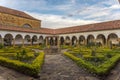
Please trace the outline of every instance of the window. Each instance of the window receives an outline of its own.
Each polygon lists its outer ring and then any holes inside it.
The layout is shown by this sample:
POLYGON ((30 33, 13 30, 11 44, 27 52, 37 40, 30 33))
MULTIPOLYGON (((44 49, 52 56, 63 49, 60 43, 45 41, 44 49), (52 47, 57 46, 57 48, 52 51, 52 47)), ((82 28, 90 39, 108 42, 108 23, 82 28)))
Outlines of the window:
POLYGON ((32 28, 31 25, 27 24, 24 24, 23 27, 26 28, 32 28))

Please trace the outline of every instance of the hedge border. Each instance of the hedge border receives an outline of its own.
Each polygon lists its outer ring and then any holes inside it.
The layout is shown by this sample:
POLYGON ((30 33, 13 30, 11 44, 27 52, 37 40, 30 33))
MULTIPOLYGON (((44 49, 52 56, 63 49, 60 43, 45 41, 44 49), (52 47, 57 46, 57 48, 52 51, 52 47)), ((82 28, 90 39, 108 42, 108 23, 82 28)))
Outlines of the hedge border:
POLYGON ((88 72, 94 73, 98 75, 107 75, 110 71, 117 63, 120 59, 120 55, 119 54, 106 61, 102 64, 99 66, 95 66, 89 63, 87 63, 83 60, 81 58, 77 58, 77 57, 67 52, 64 52, 64 55, 68 57, 74 61, 75 61, 77 65, 83 68, 85 68, 89 71, 88 72))
POLYGON ((44 52, 40 52, 39 56, 32 62, 32 64, 25 63, 17 60, 11 60, 7 58, 3 57, 0 56, 0 65, 13 69, 17 71, 25 74, 30 76, 37 77, 41 69, 44 62, 44 56, 45 56, 44 52))

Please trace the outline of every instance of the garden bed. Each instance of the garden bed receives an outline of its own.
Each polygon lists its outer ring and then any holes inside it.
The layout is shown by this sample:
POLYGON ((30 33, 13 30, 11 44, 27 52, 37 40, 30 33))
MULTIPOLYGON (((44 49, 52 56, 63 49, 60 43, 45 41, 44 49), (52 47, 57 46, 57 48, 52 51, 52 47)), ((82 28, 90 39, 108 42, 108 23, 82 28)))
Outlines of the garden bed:
POLYGON ((44 61, 44 54, 43 52, 37 53, 34 52, 30 49, 32 48, 16 48, 10 47, 12 48, 5 48, 4 50, 4 48, 0 50, 0 65, 2 65, 15 70, 17 71, 25 74, 28 75, 35 77, 37 77, 40 72, 41 69, 44 61))
POLYGON ((89 48, 81 48, 83 49, 77 48, 71 48, 73 49, 69 49, 68 52, 65 52, 64 55, 70 58, 77 63, 77 65, 85 69, 87 69, 88 72, 93 73, 99 75, 107 75, 110 71, 116 64, 120 59, 120 57, 119 50, 113 50, 115 49, 111 50, 106 48, 107 49, 103 48, 99 48, 96 50, 96 54, 95 56, 91 56, 91 55, 90 51, 91 52, 89 48))

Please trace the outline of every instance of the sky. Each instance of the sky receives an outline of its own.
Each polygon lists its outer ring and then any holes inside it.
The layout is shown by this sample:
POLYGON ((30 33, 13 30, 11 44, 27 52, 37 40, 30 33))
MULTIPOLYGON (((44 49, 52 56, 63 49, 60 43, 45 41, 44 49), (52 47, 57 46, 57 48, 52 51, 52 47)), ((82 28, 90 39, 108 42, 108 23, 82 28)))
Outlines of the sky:
POLYGON ((48 28, 52 28, 52 29, 68 27, 80 25, 90 24, 104 22, 104 21, 119 20, 120 18, 120 5, 118 1, 119 0, 0 0, 0 6, 3 6, 18 10, 23 11, 36 18, 43 21, 42 22, 41 27, 48 28))

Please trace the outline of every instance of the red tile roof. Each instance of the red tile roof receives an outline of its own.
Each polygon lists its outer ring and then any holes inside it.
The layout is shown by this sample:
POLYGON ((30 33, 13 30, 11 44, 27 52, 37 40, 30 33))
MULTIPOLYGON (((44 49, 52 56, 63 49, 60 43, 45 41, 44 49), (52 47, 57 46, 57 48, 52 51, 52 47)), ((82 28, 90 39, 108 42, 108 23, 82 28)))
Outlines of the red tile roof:
POLYGON ((72 27, 58 29, 54 29, 42 28, 38 29, 26 28, 18 27, 8 26, 0 25, 0 30, 16 31, 23 32, 33 33, 48 34, 54 34, 52 35, 56 34, 60 34, 75 33, 85 32, 96 31, 107 30, 120 29, 120 20, 114 20, 116 21, 111 21, 99 23, 85 25, 72 27))
POLYGON ((85 32, 95 31, 108 30, 116 29, 120 29, 120 20, 114 20, 116 21, 111 21, 99 23, 92 24, 77 26, 65 28, 57 29, 55 31, 56 34, 63 34, 72 33, 85 32))
POLYGON ((30 19, 37 20, 39 19, 33 18, 33 17, 29 15, 24 12, 12 9, 1 6, 0 7, 0 12, 3 13, 9 14, 21 17, 30 19))
POLYGON ((46 34, 53 34, 54 30, 53 32, 53 29, 44 28, 38 29, 27 28, 19 27, 10 26, 0 25, 0 30, 14 31, 21 32, 33 33, 46 34))
MULTIPOLYGON (((34 33, 49 34, 64 34, 71 33, 86 32, 94 31, 109 30, 116 29, 120 29, 120 20, 114 20, 116 21, 111 21, 99 23, 84 25, 79 26, 75 26, 67 28, 55 29, 42 28, 38 29, 26 28, 16 27, 10 26, 0 25, 0 30, 16 31, 25 32, 34 33)), ((17 10, 15 10, 8 8, 0 6, 0 12, 10 14, 21 17, 32 19, 36 20, 38 20, 25 13, 17 10)))

